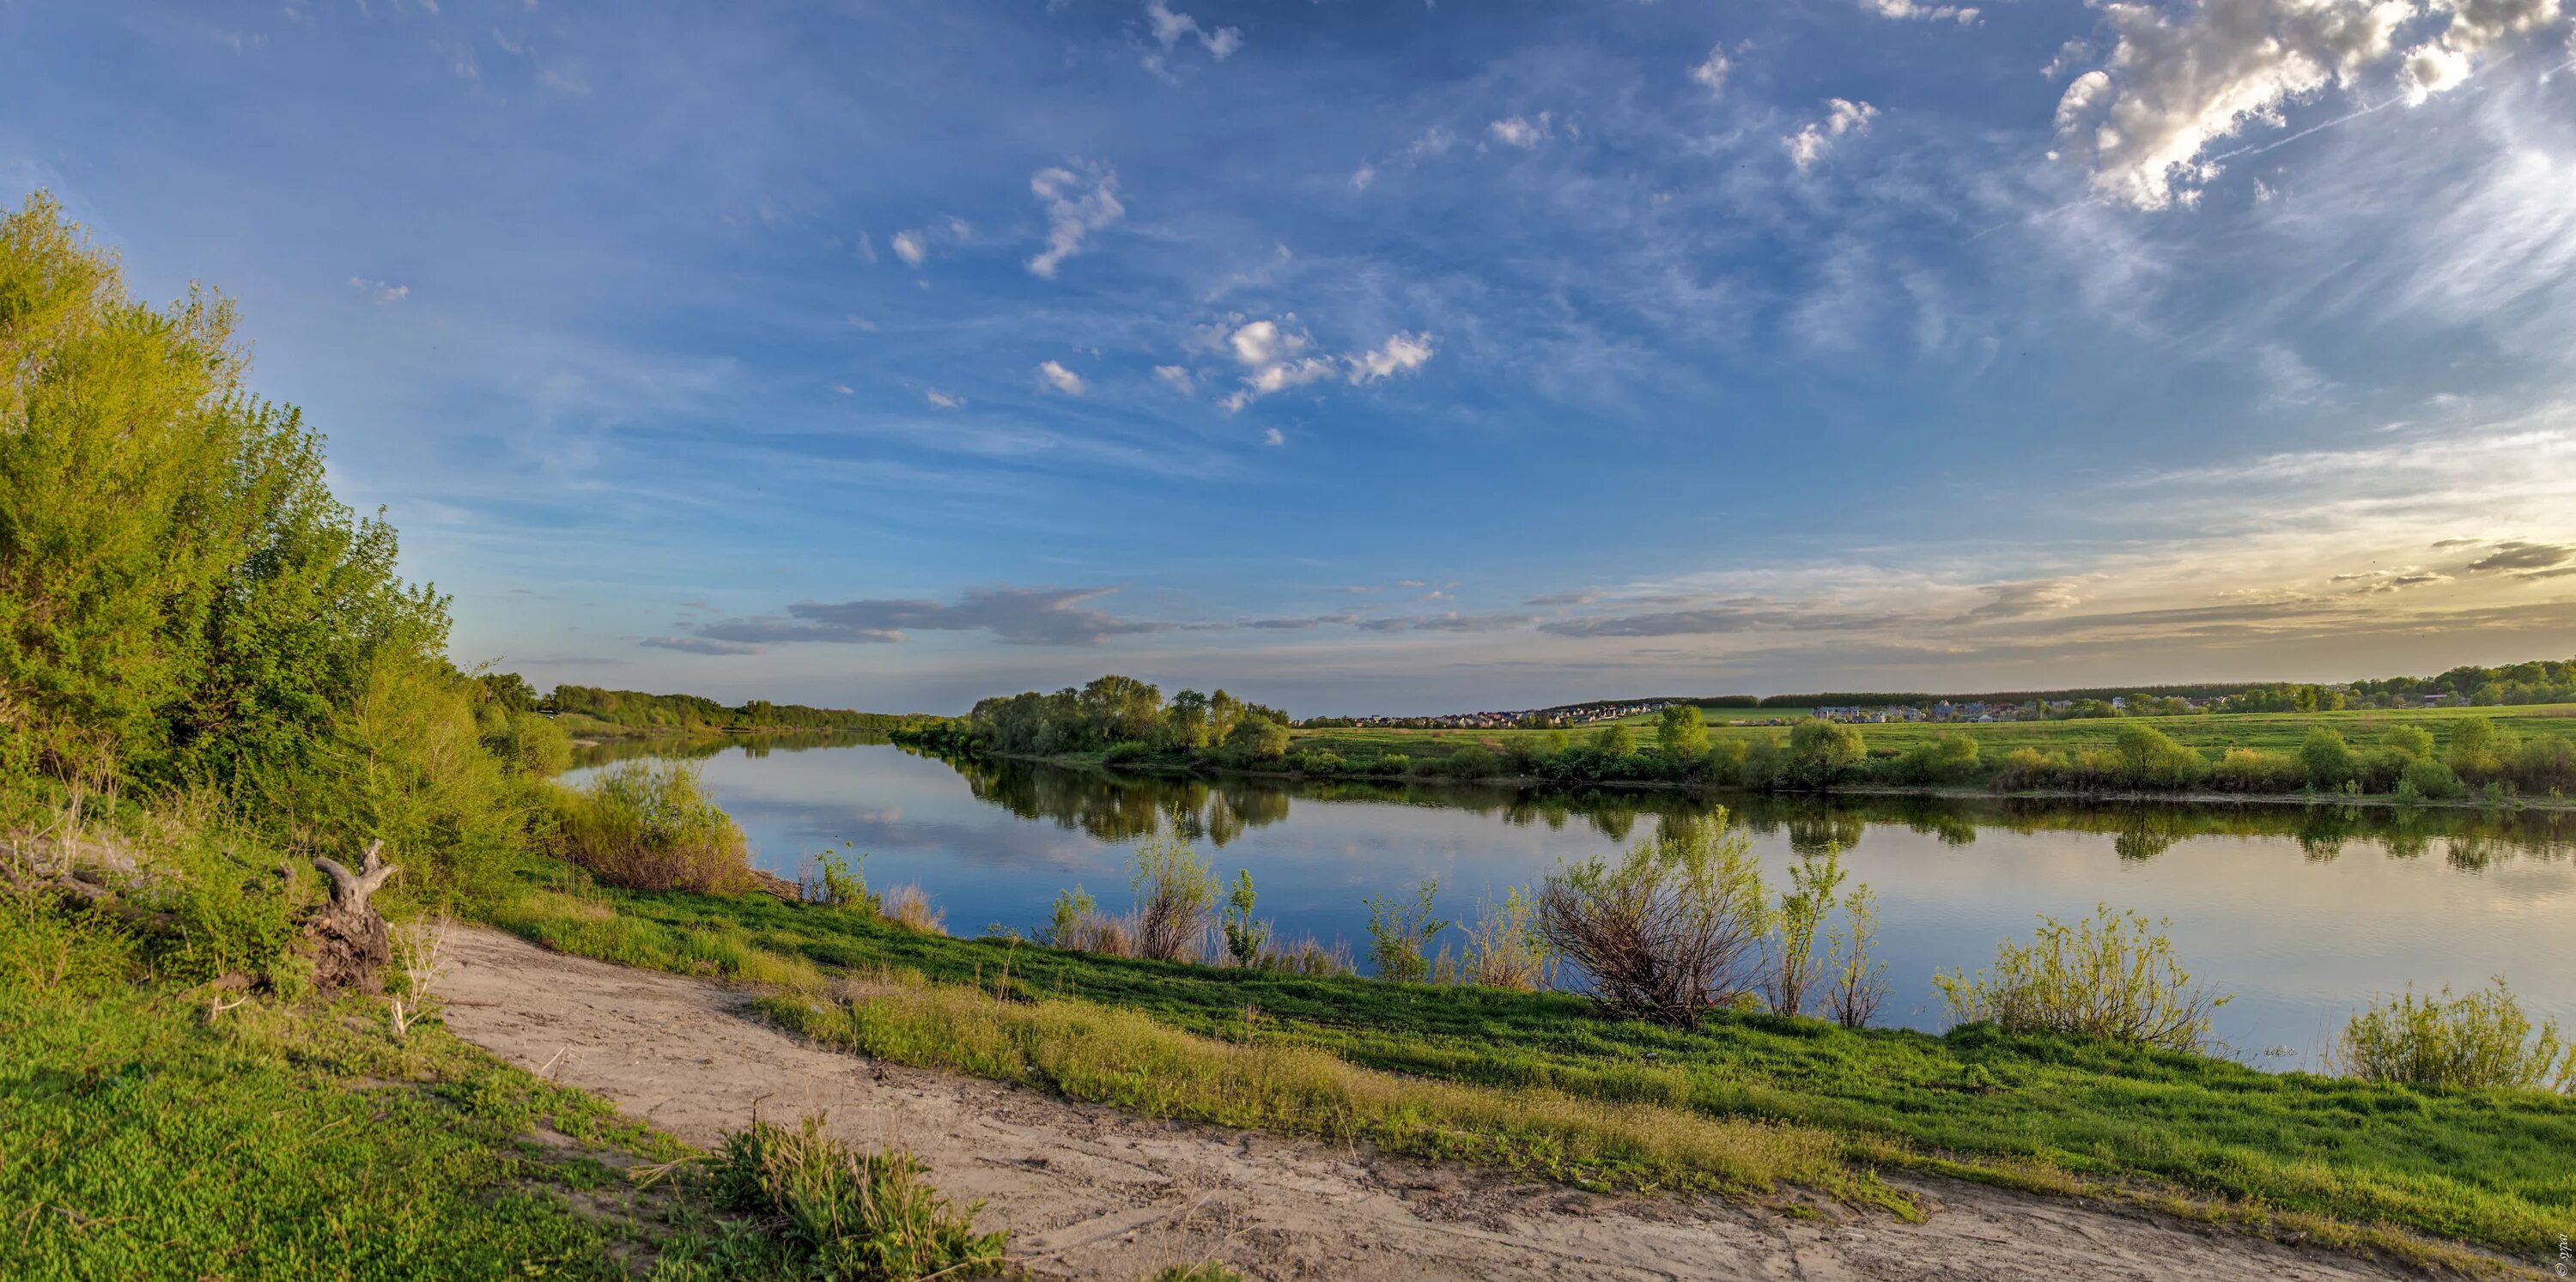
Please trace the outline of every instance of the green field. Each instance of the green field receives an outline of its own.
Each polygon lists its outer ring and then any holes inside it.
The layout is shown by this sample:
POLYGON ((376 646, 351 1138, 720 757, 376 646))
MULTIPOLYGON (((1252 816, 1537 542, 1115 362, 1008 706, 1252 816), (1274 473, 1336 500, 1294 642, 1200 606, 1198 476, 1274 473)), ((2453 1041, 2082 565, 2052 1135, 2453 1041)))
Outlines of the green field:
MULTIPOLYGON (((2365 710, 2310 713, 2220 713, 2146 718, 2110 718, 2002 723, 1898 723, 1855 726, 1871 750, 1901 750, 1948 734, 1974 738, 1989 759, 2023 746, 2052 752, 2108 748, 2121 725, 2146 725, 2212 756, 2232 747, 2294 752, 2310 728, 2326 725, 2359 746, 2368 746, 2382 730, 2399 725, 2420 725, 2434 735, 2438 747, 2448 748, 2450 726, 2467 717, 2484 717, 2517 735, 2576 735, 2576 703, 2502 707, 2365 710)), ((1402 752, 1415 757, 1443 755, 1472 743, 1501 748, 1516 742, 1538 744, 1554 731, 1521 730, 1331 728, 1291 732, 1295 750, 1324 749, 1355 758, 1402 752)), ((1796 719, 1797 710, 1732 708, 1707 711, 1711 741, 1784 736, 1785 727, 1740 725, 1754 717, 1796 719)), ((1651 745, 1651 717, 1628 719, 1643 739, 1651 745)), ((1585 727, 1562 732, 1578 742, 1600 727, 1585 727)))

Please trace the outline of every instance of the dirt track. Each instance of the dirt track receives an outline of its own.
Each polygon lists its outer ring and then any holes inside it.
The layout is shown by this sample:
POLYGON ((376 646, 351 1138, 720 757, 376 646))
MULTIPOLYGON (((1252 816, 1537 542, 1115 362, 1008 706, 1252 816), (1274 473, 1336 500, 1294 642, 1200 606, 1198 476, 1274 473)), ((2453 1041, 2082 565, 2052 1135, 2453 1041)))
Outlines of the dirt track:
POLYGON ((2308 1252, 2139 1214, 1942 1181, 1902 1180, 1933 1211, 1922 1224, 1846 1216, 1807 1221, 1714 1199, 1616 1198, 1307 1142, 1146 1120, 997 1083, 879 1063, 801 1041, 747 1015, 740 995, 713 983, 555 955, 498 932, 459 931, 439 992, 452 1000, 444 1020, 454 1032, 521 1066, 596 1093, 688 1142, 707 1145, 760 1112, 775 1121, 826 1110, 835 1131, 861 1143, 905 1145, 924 1157, 944 1190, 988 1203, 978 1223, 1012 1230, 1012 1252, 1041 1277, 1140 1279, 1165 1264, 1219 1257, 1261 1278, 1958 1279, 1967 1282, 2230 1279, 2344 1280, 2415 1276, 2324 1252, 2308 1252))

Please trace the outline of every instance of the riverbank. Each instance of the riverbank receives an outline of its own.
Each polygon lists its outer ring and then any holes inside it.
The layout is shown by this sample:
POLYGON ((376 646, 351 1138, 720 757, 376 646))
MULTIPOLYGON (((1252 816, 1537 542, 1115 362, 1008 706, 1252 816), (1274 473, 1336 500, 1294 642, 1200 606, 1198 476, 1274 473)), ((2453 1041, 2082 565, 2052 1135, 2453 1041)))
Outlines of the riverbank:
MULTIPOLYGON (((1202 1121, 1193 1055, 1302 1054, 1401 1079, 1604 1106, 1666 1108, 1681 1116, 1823 1137, 1849 1171, 1914 1171, 2063 1196, 2143 1206, 2272 1235, 2461 1268, 2493 1268, 2496 1259, 2442 1244, 2450 1238, 2544 1261, 2569 1211, 2562 1155, 2576 1144, 2576 1101, 2536 1092, 2422 1089, 2256 1070, 2229 1060, 1973 1026, 1942 1034, 1841 1028, 1815 1020, 1713 1011, 1697 1031, 1601 1017, 1578 995, 1326 978, 1065 952, 1013 938, 955 939, 817 905, 633 891, 529 900, 501 924, 554 950, 656 969, 810 973, 765 1008, 786 1025, 863 1054, 1031 1084, 1080 1098, 1202 1121), (1114 1031, 1138 1022, 1167 1031, 1139 1042, 1114 1031)), ((1295 1134, 1341 1111, 1328 1092, 1250 1124, 1295 1134)), ((1633 1188, 1640 1166, 1604 1161, 1589 1181, 1633 1188)), ((1230 1069, 1210 1082, 1251 1080, 1230 1069)))
POLYGON ((458 1003, 449 1020, 456 1033, 510 1062, 600 1095, 696 1144, 745 1125, 756 1109, 778 1116, 825 1112, 836 1133, 869 1147, 899 1143, 923 1155, 954 1195, 981 1199, 1035 1277, 1142 1279, 1167 1266, 1221 1258, 1256 1276, 1622 1279, 1644 1275, 1704 1277, 1826 1275, 1876 1282, 1938 1274, 2026 1282, 2100 1274, 2108 1258, 2144 1282, 2220 1279, 2356 1282, 2414 1273, 2244 1234, 2213 1234, 2196 1221, 2096 1200, 2072 1201, 1936 1176, 1896 1176, 1891 1187, 1923 1213, 1915 1220, 1865 1213, 1783 1189, 1778 1210, 1718 1197, 1595 1194, 1493 1171, 1227 1127, 1176 1124, 1043 1090, 873 1059, 858 1073, 845 1052, 782 1031, 756 1014, 751 993, 703 979, 651 975, 543 951, 508 936, 475 934, 460 940, 460 963, 439 986, 458 1003))
MULTIPOLYGON (((1903 785, 1856 782, 1802 788, 1753 790, 1764 796, 1875 797, 1960 802, 2018 801, 2170 805, 2178 807, 2359 807, 2400 812, 2415 810, 2576 812, 2576 798, 2540 796, 2430 798, 2374 793, 2164 791, 2117 789, 2022 788, 2006 791, 1963 785, 1903 785)), ((1529 774, 1470 776, 1431 772, 1392 774, 1337 772, 1326 774, 1214 761, 1176 762, 1137 758, 1113 760, 1110 753, 1096 752, 1041 754, 986 752, 982 756, 1054 768, 1158 778, 1245 778, 1304 784, 1334 783, 1412 787, 1504 789, 1526 791, 1575 789, 1720 798, 1748 793, 1739 787, 1704 780, 1598 779, 1572 782, 1529 774)))

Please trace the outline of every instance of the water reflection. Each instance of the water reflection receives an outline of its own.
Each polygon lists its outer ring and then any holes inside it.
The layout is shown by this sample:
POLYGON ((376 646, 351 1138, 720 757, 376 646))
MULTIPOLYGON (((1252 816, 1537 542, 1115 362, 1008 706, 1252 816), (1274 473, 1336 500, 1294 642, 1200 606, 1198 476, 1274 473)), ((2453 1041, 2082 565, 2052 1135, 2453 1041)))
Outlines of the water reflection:
POLYGON ((947 909, 953 929, 1034 926, 1057 890, 1081 884, 1115 907, 1125 901, 1127 843, 1157 829, 1177 830, 1212 854, 1221 872, 1252 870, 1264 911, 1287 933, 1364 943, 1366 897, 1438 877, 1444 916, 1466 915, 1478 899, 1541 880, 1560 860, 1589 858, 1676 824, 1703 822, 1721 804, 1750 830, 1776 884, 1797 854, 1839 844, 1855 881, 1870 883, 1882 899, 1882 948, 1895 989, 1888 1021, 1938 1028, 1932 971, 1989 964, 1998 937, 2028 934, 2036 913, 2078 917, 2104 901, 2173 920, 2176 944, 2195 971, 2239 995, 2220 1015, 2219 1033, 2238 1047, 2300 1047, 2275 1065, 2303 1064, 2358 1000, 2408 984, 2472 987, 2505 972, 2536 1013, 2576 1022, 2576 816, 2562 812, 2374 807, 2056 803, 1972 798, 1796 797, 1411 785, 1400 781, 1288 781, 1117 776, 997 762, 953 766, 862 735, 589 748, 586 764, 635 755, 685 755, 703 760, 708 786, 749 833, 763 865, 790 876, 808 871, 811 854, 849 841, 878 885, 917 880, 947 909))

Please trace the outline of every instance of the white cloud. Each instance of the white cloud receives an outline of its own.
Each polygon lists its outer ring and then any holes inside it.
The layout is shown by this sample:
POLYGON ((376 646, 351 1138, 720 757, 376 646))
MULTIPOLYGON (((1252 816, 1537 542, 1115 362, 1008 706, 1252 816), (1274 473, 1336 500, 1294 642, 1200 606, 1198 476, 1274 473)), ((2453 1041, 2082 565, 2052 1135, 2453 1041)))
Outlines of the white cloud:
POLYGON ((1861 0, 1862 7, 1883 17, 1894 19, 1953 20, 1963 24, 1973 24, 1979 20, 1980 10, 1975 7, 1918 4, 1913 0, 1861 0))
POLYGON ((1085 392, 1085 382, 1081 377, 1057 361, 1049 359, 1038 366, 1036 370, 1047 385, 1066 395, 1079 396, 1085 392))
POLYGON ((1354 189, 1364 191, 1375 179, 1377 171, 1373 164, 1363 163, 1354 172, 1350 181, 1354 189))
POLYGON ((1173 10, 1162 0, 1147 0, 1146 15, 1155 46, 1144 54, 1143 65, 1154 74, 1167 80, 1175 80, 1169 68, 1169 57, 1183 41, 1194 37, 1199 45, 1214 61, 1221 62, 1243 47, 1242 30, 1230 26, 1205 28, 1191 15, 1173 10))
POLYGON ((2144 3, 2105 4, 2104 17, 2118 38, 2108 67, 2076 77, 2057 108, 2058 153, 2090 168, 2096 191, 2145 210, 2192 203, 2226 158, 2206 155, 2212 145, 2255 124, 2282 126, 2286 105, 2333 87, 2351 87, 2364 72, 2390 59, 2401 27, 2429 13, 2450 15, 2442 34, 2405 52, 2397 73, 2409 101, 2417 102, 2460 83, 2472 72, 2478 54, 2496 42, 2549 25, 2559 18, 2562 0, 2199 0, 2172 16, 2144 3))
POLYGON ((834 385, 832 389, 836 394, 844 396, 850 396, 855 394, 855 389, 848 385, 834 385))
POLYGON ((1229 328, 1222 324, 1202 331, 1202 341, 1230 356, 1243 371, 1241 386, 1222 401, 1229 411, 1238 411, 1263 396, 1337 376, 1356 386, 1415 370, 1429 361, 1437 348, 1434 335, 1396 332, 1375 349, 1339 355, 1316 351, 1313 338, 1300 329, 1293 314, 1279 319, 1252 320, 1229 328))
POLYGON ((1865 133, 1879 110, 1867 102, 1836 98, 1828 100, 1827 116, 1819 120, 1809 122, 1783 140, 1793 164, 1801 171, 1807 170, 1829 152, 1836 141, 1847 134, 1865 133))
POLYGON ((1525 150, 1534 148, 1552 135, 1550 112, 1541 112, 1533 119, 1517 116, 1492 121, 1488 128, 1489 135, 1495 140, 1509 146, 1525 150))
POLYGON ((1187 368, 1176 365, 1158 365, 1154 369, 1155 376, 1184 395, 1195 391, 1195 380, 1193 374, 1187 368))
POLYGON ((348 279, 349 286, 368 301, 380 306, 396 303, 407 297, 409 291, 408 286, 353 276, 348 279))
POLYGON ((1371 382, 1418 369, 1430 360, 1436 349, 1436 340, 1431 334, 1399 333, 1391 336, 1377 349, 1350 357, 1350 381, 1355 384, 1371 382))
POLYGON ((1268 428, 1264 435, 1264 443, 1271 446, 1284 446, 1284 434, 1279 428, 1268 428))
MULTIPOLYGON (((926 392, 926 400, 932 406, 943 409, 957 409, 965 404, 964 398, 933 389, 926 392)), ((1079 378, 1076 382, 1075 392, 1079 390, 1079 378)))
POLYGON ((1712 47, 1706 59, 1692 67, 1689 72, 1690 79, 1708 89, 1714 95, 1722 90, 1732 66, 1720 47, 1712 47))
POLYGON ((873 264, 878 261, 878 255, 871 237, 866 231, 862 230, 857 233, 856 242, 856 252, 864 263, 873 264))
POLYGON ((1030 183, 1032 193, 1045 202, 1049 224, 1047 249, 1027 261, 1028 271, 1051 280, 1062 261, 1081 252, 1089 233, 1106 228, 1123 217, 1124 209, 1116 194, 1117 180, 1114 172, 1105 168, 1079 175, 1063 167, 1049 167, 1035 172, 1030 183))
POLYGON ((907 230, 898 232, 891 238, 891 247, 896 256, 909 265, 919 267, 928 257, 928 247, 923 233, 907 230))

